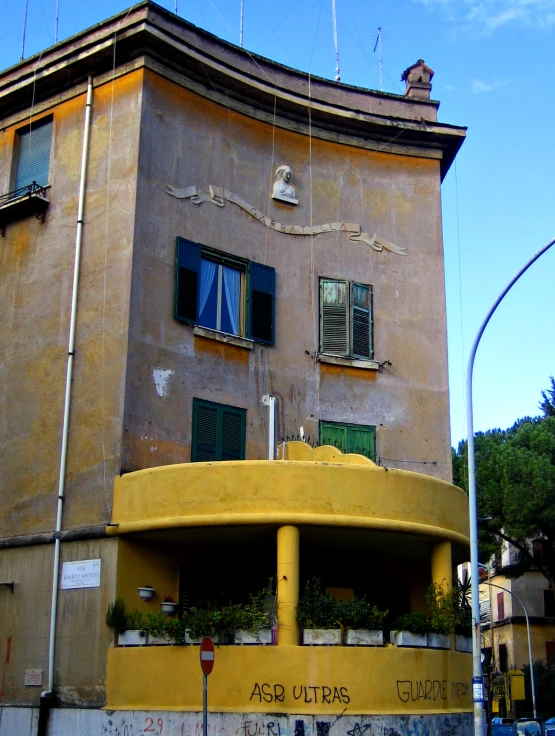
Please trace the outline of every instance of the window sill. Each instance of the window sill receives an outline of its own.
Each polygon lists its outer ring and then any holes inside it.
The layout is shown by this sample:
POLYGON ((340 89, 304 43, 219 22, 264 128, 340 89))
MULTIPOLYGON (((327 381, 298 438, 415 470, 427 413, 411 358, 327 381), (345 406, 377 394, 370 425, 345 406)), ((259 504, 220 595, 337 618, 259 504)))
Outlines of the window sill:
POLYGON ((374 360, 366 360, 340 356, 331 355, 331 354, 320 353, 316 356, 318 362, 366 370, 373 370, 378 371, 380 366, 379 362, 374 360))
POLYGON ((253 340, 239 336, 196 325, 193 330, 193 334, 196 336, 214 340, 222 343, 229 344, 246 349, 252 350, 254 344, 253 340))

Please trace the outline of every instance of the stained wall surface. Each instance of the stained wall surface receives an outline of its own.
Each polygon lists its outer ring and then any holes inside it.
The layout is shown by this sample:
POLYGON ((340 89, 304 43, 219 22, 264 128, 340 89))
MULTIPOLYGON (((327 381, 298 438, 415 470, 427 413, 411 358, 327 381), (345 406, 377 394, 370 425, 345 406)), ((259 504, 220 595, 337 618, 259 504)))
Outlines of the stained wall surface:
MULTIPOLYGON (((85 102, 85 93, 46 108, 34 119, 53 115, 53 131, 48 196, 50 203, 44 224, 32 216, 7 225, 0 252, 0 426, 0 537, 52 530, 55 524, 71 302, 85 102)), ((77 318, 64 519, 64 529, 106 522, 110 517, 113 476, 119 473, 126 360, 129 293, 141 101, 142 72, 138 71, 94 89, 77 318)), ((4 121, 0 133, 0 192, 8 192, 13 184, 12 168, 17 132, 31 117, 28 109, 15 119, 4 121)))
POLYGON ((131 304, 129 356, 122 465, 125 471, 186 461, 190 458, 192 399, 199 398, 247 409, 247 460, 267 457, 267 410, 260 401, 267 392, 278 398, 278 437, 297 434, 302 425, 306 434, 317 438, 319 419, 377 426, 377 454, 390 466, 418 470, 451 480, 439 161, 363 150, 281 129, 222 107, 149 71, 145 74, 131 304), (192 328, 173 319, 176 235, 276 269, 276 346, 257 345, 251 351, 193 335, 192 328), (392 362, 379 372, 318 363, 319 277, 354 280, 373 285, 375 359, 392 362), (343 231, 309 236, 290 235, 268 228, 229 201, 222 207, 176 199, 166 194, 166 184, 179 188, 193 185, 205 190, 210 185, 225 187, 277 222, 296 225, 349 222, 407 249, 407 256, 371 250, 367 244, 351 242, 343 231), (284 163, 292 167, 298 207, 278 203, 270 198, 277 165, 284 163))

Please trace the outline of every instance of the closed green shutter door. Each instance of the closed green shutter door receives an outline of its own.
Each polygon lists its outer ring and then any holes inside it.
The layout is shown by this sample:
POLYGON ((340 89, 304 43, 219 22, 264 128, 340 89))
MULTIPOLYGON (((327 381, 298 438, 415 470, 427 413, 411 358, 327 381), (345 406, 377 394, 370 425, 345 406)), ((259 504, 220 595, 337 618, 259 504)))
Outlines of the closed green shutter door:
POLYGON ((361 358, 369 359, 373 357, 372 335, 371 288, 361 284, 353 283, 351 287, 351 314, 352 336, 352 352, 353 356, 361 358))
POLYGON ((49 170, 52 134, 52 120, 38 127, 34 126, 26 132, 20 133, 15 186, 16 190, 29 185, 34 181, 41 186, 46 186, 49 182, 49 170))
POLYGON ((245 460, 246 410, 194 399, 193 404, 193 419, 191 462, 202 462, 226 460, 245 460))
POLYGON ((355 453, 363 455, 375 461, 376 455, 376 428, 373 426, 354 425, 320 421, 320 445, 331 445, 338 448, 342 453, 355 453))

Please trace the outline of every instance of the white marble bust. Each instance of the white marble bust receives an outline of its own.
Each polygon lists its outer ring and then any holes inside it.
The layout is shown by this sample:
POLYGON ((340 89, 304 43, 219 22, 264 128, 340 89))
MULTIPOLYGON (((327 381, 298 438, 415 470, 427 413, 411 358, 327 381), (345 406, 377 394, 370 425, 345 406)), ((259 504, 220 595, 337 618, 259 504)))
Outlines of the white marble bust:
POLYGON ((277 178, 273 186, 273 191, 272 198, 294 204, 298 204, 298 201, 295 197, 295 188, 291 185, 292 171, 288 165, 280 165, 276 170, 276 174, 277 178))

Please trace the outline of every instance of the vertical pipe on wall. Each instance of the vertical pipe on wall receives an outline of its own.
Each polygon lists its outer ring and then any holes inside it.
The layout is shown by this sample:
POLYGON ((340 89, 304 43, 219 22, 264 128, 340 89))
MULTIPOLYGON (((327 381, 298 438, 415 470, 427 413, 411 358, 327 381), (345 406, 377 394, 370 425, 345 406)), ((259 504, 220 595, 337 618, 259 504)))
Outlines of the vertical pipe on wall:
POLYGON ((268 443, 268 460, 275 460, 275 412, 276 398, 271 395, 267 394, 262 397, 262 404, 269 407, 269 420, 268 443))
POLYGON ((296 617, 296 610, 299 598, 299 528, 292 526, 279 527, 277 534, 277 579, 278 617, 278 645, 298 645, 299 632, 296 617))
POLYGON ((85 199, 85 191, 92 108, 93 88, 93 77, 89 75, 87 88, 80 182, 78 197, 78 208, 76 234, 72 300, 71 307, 65 394, 60 463, 59 476, 56 528, 54 539, 54 555, 50 620, 50 629, 48 663, 48 690, 45 694, 51 693, 54 686, 56 630, 59 570, 60 564, 60 538, 62 527, 62 520, 67 458, 67 448, 70 412, 73 363, 79 275, 85 199))

